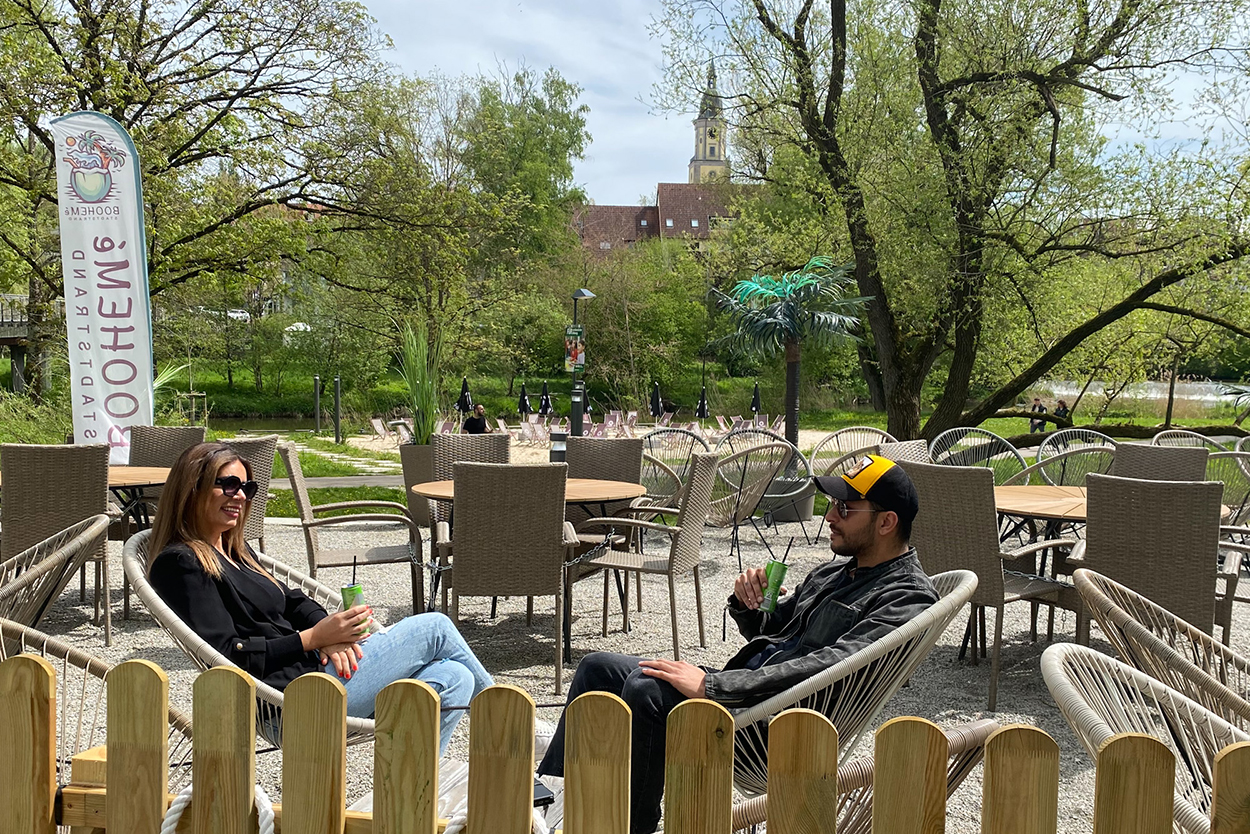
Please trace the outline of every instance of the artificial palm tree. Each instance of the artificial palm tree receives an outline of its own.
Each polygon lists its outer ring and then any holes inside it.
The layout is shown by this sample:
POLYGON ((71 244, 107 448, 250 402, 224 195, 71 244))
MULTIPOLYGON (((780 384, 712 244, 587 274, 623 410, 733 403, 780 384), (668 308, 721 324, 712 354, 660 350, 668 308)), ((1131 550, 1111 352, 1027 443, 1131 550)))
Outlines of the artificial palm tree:
POLYGON ((769 357, 783 349, 786 361, 785 436, 788 441, 797 446, 801 346, 805 341, 825 346, 843 340, 855 340, 850 331, 857 324, 859 312, 867 298, 847 296, 854 284, 853 265, 834 265, 828 257, 816 256, 800 269, 776 276, 758 275, 738 282, 729 294, 712 289, 717 308, 734 318, 738 330, 724 341, 769 357))

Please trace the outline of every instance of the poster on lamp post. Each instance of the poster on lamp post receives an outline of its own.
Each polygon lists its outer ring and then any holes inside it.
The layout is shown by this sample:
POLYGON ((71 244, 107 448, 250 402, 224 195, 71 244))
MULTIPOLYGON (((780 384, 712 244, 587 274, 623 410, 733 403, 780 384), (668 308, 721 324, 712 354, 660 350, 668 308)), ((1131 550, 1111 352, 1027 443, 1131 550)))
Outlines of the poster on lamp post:
POLYGON ((98 112, 80 111, 58 118, 51 123, 55 143, 58 207, 75 442, 81 444, 108 443, 111 465, 128 463, 130 427, 153 423, 153 369, 151 324, 140 168, 136 150, 126 130, 114 120, 98 112))
POLYGON ((584 327, 579 325, 566 326, 565 345, 566 356, 565 361, 565 372, 579 372, 584 369, 585 359, 584 327))

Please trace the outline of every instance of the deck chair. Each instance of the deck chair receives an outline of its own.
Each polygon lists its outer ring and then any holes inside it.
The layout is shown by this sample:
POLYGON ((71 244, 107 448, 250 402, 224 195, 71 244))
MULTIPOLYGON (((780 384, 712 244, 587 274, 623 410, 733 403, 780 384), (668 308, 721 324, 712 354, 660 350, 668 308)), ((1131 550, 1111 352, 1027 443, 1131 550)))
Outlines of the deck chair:
POLYGON ((1106 638, 1124 661, 1195 701, 1243 731, 1250 732, 1250 660, 1215 640, 1211 636, 1127 587, 1093 571, 1078 569, 1073 578, 1081 597, 1106 638))
POLYGON ((394 438, 393 434, 381 418, 372 417, 369 422, 374 431, 376 438, 385 441, 392 441, 394 438))
MULTIPOLYGON (((161 599, 146 577, 150 531, 141 531, 126 542, 123 551, 123 567, 138 597, 157 623, 198 668, 204 670, 219 666, 235 666, 232 662, 196 634, 161 599)), ((341 593, 296 570, 258 552, 256 556, 261 566, 280 582, 290 587, 297 587, 331 614, 341 610, 341 593)), ((281 748, 283 692, 256 680, 257 711, 256 733, 272 744, 281 748)), ((371 741, 374 735, 374 720, 348 716, 346 720, 347 743, 351 745, 371 741)))
MULTIPOLYGON (((0 662, 17 655, 29 653, 43 657, 55 670, 57 718, 55 731, 57 784, 62 786, 72 782, 71 763, 72 757, 106 744, 106 678, 113 664, 28 626, 6 619, 0 619, 0 662)), ((192 735, 191 717, 171 706, 168 710, 168 792, 176 793, 191 783, 192 735)))
POLYGON ((37 626, 46 612, 87 560, 93 559, 105 540, 111 517, 105 514, 98 514, 72 525, 0 564, 0 617, 31 627, 37 626))
MULTIPOLYGON (((841 763, 837 771, 838 802, 836 831, 840 834, 871 834, 873 795, 873 784, 875 769, 873 756, 863 756, 841 763)), ((952 796, 983 758, 986 740, 1002 725, 993 720, 983 719, 951 728, 945 731, 949 745, 949 762, 947 774, 947 797, 952 796)), ((732 830, 739 831, 767 822, 767 794, 736 803, 733 807, 732 830)))
POLYGON ((923 613, 869 645, 804 682, 734 715, 734 784, 739 791, 750 797, 767 792, 767 723, 785 708, 808 708, 824 714, 838 730, 839 757, 845 758, 851 754, 890 698, 903 686, 927 655, 946 628, 970 600, 977 586, 976 576, 968 571, 951 571, 931 577, 940 599, 923 613))
POLYGON ((1175 754, 1176 772, 1174 784, 1173 830, 1182 834, 1209 834, 1214 756, 1228 745, 1250 741, 1249 735, 1187 697, 1142 672, 1084 646, 1061 644, 1048 647, 1041 660, 1043 678, 1061 712, 1092 759, 1104 743, 1118 733, 1141 733, 1155 737, 1175 754))

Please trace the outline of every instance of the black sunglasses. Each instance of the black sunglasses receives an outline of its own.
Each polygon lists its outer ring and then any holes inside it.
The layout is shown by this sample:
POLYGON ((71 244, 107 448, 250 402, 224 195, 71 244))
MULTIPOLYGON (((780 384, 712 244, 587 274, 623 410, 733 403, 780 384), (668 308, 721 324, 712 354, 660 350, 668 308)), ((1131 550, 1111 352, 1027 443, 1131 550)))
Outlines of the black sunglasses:
POLYGON ((241 490, 246 500, 252 500, 259 488, 259 483, 253 480, 243 481, 238 476, 216 477, 215 485, 221 488, 223 493, 227 497, 233 497, 241 490))
POLYGON ((842 499, 830 497, 829 508, 835 510, 838 516, 843 520, 847 519, 850 513, 855 512, 868 512, 879 513, 884 511, 875 506, 868 508, 852 508, 842 499))

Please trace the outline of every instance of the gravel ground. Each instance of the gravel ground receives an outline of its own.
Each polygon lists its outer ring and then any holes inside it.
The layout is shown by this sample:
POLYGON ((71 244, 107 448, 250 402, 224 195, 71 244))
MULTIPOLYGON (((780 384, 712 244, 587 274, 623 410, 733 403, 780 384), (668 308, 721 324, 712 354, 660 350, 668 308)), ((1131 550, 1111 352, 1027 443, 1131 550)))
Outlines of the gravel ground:
MULTIPOLYGON (((1006 610, 998 713, 985 712, 989 663, 974 666, 956 659, 966 617, 958 617, 907 685, 889 703, 877 724, 898 715, 919 715, 945 727, 988 716, 1002 723, 1025 723, 1042 728, 1056 738, 1061 750, 1059 832, 1089 832, 1092 828, 1094 767, 1051 700, 1040 673, 1039 659, 1046 642, 1028 642, 1029 605, 1017 603, 1006 610)), ((498 617, 489 620, 489 599, 466 599, 461 602, 462 633, 497 681, 525 687, 540 704, 555 701, 552 678, 554 623, 553 601, 537 601, 534 626, 526 627, 524 599, 500 600, 498 617)), ((169 673, 172 701, 190 713, 194 668, 133 598, 132 619, 121 619, 120 544, 113 543, 114 640, 111 649, 103 647, 103 631, 90 623, 90 607, 79 604, 76 589, 64 593, 41 627, 114 663, 138 657, 154 661, 169 673)), ((646 656, 671 656, 667 587, 663 577, 643 577, 644 613, 633 617, 633 631, 621 634, 619 612, 615 607, 607 638, 600 636, 602 585, 596 576, 576 586, 572 640, 574 660, 593 650, 619 651, 646 656)), ((737 561, 728 555, 728 531, 708 529, 703 545, 708 646, 698 647, 692 581, 678 581, 680 638, 684 660, 718 667, 736 652, 742 641, 732 630, 727 641, 720 640, 720 601, 726 597, 737 574, 737 561)), ((402 565, 369 567, 362 578, 371 603, 384 622, 393 622, 412 612, 408 572, 402 565)), ((948 805, 948 832, 974 834, 979 831, 981 772, 979 766, 948 805)), ((274 522, 266 528, 268 553, 295 566, 307 563, 300 528, 274 522)), ((363 523, 320 533, 326 547, 354 547, 375 540, 399 540, 400 533, 363 523)), ((350 803, 372 787, 372 744, 364 744, 348 750, 348 797, 350 803)), ((825 543, 807 546, 799 535, 790 554, 792 584, 830 554, 825 543)), ((281 752, 258 757, 257 778, 276 800, 280 795, 281 752)), ((1244 605, 1236 609, 1233 647, 1250 655, 1250 626, 1244 605)), ((762 565, 768 554, 749 528, 742 536, 745 561, 762 565)), ((764 533, 772 545, 784 549, 789 537, 800 533, 797 523, 764 533)), ((467 758, 468 721, 461 722, 449 752, 456 758, 467 758)), ((1072 640, 1075 615, 1059 611, 1056 624, 1057 640, 1072 640)), ((348 569, 323 570, 320 579, 333 586, 348 581, 348 569)), ((558 708, 544 708, 539 717, 555 721, 558 708)), ((1094 647, 1109 651, 1094 626, 1094 647)), ((565 684, 571 680, 572 668, 566 667, 565 684)))

